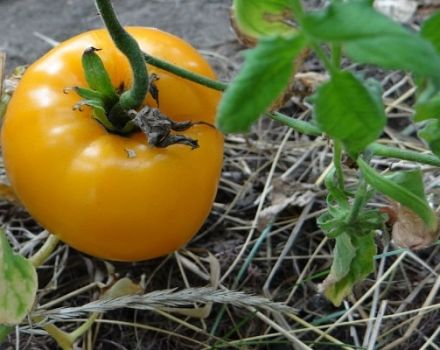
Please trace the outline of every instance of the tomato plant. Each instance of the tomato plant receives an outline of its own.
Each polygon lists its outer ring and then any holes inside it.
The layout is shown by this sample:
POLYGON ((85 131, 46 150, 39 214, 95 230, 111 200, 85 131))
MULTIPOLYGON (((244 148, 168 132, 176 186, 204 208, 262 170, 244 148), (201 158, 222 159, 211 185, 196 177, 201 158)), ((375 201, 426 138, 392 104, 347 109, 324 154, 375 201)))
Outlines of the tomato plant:
MULTIPOLYGON (((439 119, 440 101, 440 38, 439 34, 440 14, 436 13, 424 22, 419 33, 409 30, 376 10, 371 0, 348 1, 332 0, 326 8, 309 12, 300 0, 258 1, 234 0, 233 15, 241 32, 256 39, 256 46, 247 52, 243 66, 226 90, 218 109, 217 124, 223 132, 246 132, 260 116, 266 115, 300 132, 316 137, 323 135, 332 141, 333 158, 327 169, 324 183, 328 192, 326 212, 318 218, 317 223, 327 237, 335 240, 333 264, 321 286, 325 295, 338 307, 352 291, 353 286, 374 271, 377 248, 375 241, 377 231, 384 230, 385 223, 391 223, 381 210, 368 204, 375 191, 392 200, 390 210, 397 218, 392 227, 392 239, 406 248, 420 249, 434 243, 440 232, 438 215, 431 207, 425 194, 421 169, 394 171, 387 175, 381 174, 370 163, 373 156, 381 156, 440 166, 440 123, 439 119), (433 153, 426 154, 384 145, 378 142, 386 127, 389 108, 385 108, 381 83, 373 79, 366 79, 344 66, 342 58, 363 64, 372 64, 382 68, 407 71, 414 76, 417 86, 414 121, 425 122, 418 135, 427 142, 433 153), (328 73, 329 78, 317 86, 308 102, 312 104, 313 120, 307 121, 279 113, 268 112, 273 104, 289 86, 289 80, 293 72, 293 64, 304 51, 314 53, 328 73), (358 178, 354 185, 346 181, 347 167, 343 159, 349 160, 358 171, 358 178), (258 90, 258 99, 254 98, 258 90)), ((233 272, 233 263, 225 275, 233 272)))
MULTIPOLYGON (((199 229, 209 213, 216 191, 222 163, 223 139, 221 134, 212 126, 199 124, 178 133, 198 141, 199 147, 193 150, 185 145, 177 144, 164 148, 148 145, 144 134, 139 131, 123 136, 110 132, 94 119, 92 110, 88 105, 76 110, 71 108, 81 100, 73 91, 66 93, 65 88, 88 85, 81 62, 82 53, 89 47, 96 47, 114 88, 122 90, 132 85, 132 72, 127 58, 118 50, 106 30, 94 30, 77 36, 59 45, 28 68, 10 102, 5 118, 1 136, 5 165, 9 179, 20 201, 39 223, 71 246, 83 252, 106 259, 132 261, 153 258, 172 252, 186 243, 199 229)), ((213 123, 220 94, 213 90, 154 67, 149 67, 149 71, 158 77, 155 86, 157 90, 160 111, 175 121, 185 121, 213 123)), ((211 79, 216 77, 207 62, 188 44, 175 36, 156 29, 135 27, 127 29, 144 52, 211 79)), ((156 102, 150 95, 143 103, 156 107, 156 102)))

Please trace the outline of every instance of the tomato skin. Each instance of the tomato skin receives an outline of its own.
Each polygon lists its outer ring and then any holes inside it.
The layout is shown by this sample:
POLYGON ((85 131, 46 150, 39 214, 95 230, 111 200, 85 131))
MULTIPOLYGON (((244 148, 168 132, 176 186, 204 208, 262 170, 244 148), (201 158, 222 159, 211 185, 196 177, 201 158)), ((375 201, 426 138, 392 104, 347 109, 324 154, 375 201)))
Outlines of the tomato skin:
MULTIPOLYGON (((87 86, 81 64, 81 56, 84 50, 91 46, 102 49, 99 53, 115 87, 131 85, 131 73, 127 60, 116 48, 105 30, 96 30, 81 34, 59 45, 28 68, 12 98, 5 116, 1 136, 5 168, 16 195, 25 207, 40 224, 68 244, 81 251, 105 259, 124 261, 144 260, 168 254, 188 242, 200 228, 209 213, 217 188, 223 159, 223 137, 217 130, 206 125, 197 125, 180 133, 198 140, 200 147, 194 150, 184 145, 174 145, 161 149, 148 145, 145 136, 139 132, 126 137, 109 133, 93 118, 90 108, 86 107, 81 112, 71 109, 80 99, 74 92, 64 93, 66 87, 87 86)), ((156 84, 159 90, 160 111, 175 120, 189 120, 213 123, 220 94, 213 90, 188 81, 150 66, 149 73, 155 73, 160 77, 156 84)), ((128 31, 133 35, 145 52, 210 78, 216 77, 207 62, 189 45, 175 36, 152 28, 129 27, 128 31)), ((155 105, 150 98, 145 102, 155 105)))

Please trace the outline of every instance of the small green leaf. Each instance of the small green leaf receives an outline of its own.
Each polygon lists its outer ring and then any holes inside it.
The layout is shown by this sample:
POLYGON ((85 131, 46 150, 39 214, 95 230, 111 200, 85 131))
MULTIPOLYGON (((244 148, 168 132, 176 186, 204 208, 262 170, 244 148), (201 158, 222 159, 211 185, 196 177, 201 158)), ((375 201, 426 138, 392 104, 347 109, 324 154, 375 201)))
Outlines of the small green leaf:
POLYGON ((353 259, 356 255, 356 247, 352 245, 351 239, 349 234, 344 233, 335 238, 336 243, 334 250, 334 257, 328 278, 333 280, 338 281, 345 277, 350 271, 350 266, 353 259))
POLYGON ((332 301, 335 306, 339 306, 344 298, 351 294, 353 286, 358 282, 361 281, 374 271, 375 267, 374 257, 377 251, 373 233, 362 235, 355 235, 351 236, 345 235, 340 235, 337 239, 336 246, 334 252, 334 258, 330 273, 323 283, 324 293, 327 298, 332 301), (346 243, 348 238, 351 244, 346 243), (349 267, 346 266, 350 260, 349 267), (343 277, 341 272, 345 273, 343 277))
POLYGON ((433 230, 437 228, 438 222, 436 214, 430 207, 425 197, 423 187, 423 179, 420 170, 415 170, 398 172, 390 176, 383 176, 370 167, 365 161, 359 158, 357 162, 358 165, 367 182, 376 190, 400 203, 404 206, 410 209, 422 219, 428 227, 428 228, 433 230))
POLYGON ((354 247, 351 241, 350 235, 346 233, 342 233, 342 234, 335 238, 335 247, 333 253, 334 258, 332 264, 327 280, 338 281, 345 277, 350 271, 350 266, 353 259, 356 255, 356 247, 354 247))
POLYGON ((397 23, 375 10, 366 1, 350 1, 348 2, 333 3, 326 9, 309 15, 304 18, 303 25, 306 32, 318 40, 342 44, 347 55, 359 63, 374 64, 386 68, 407 70, 422 76, 431 76, 440 82, 440 56, 431 43, 425 40, 419 35, 409 31, 397 23))
POLYGON ((440 157, 440 120, 431 120, 429 121, 428 121, 423 129, 419 131, 418 135, 422 138, 428 143, 429 147, 436 156, 440 157))
POLYGON ((300 53, 305 44, 305 38, 301 34, 295 37, 288 39, 280 37, 261 40, 257 47, 247 52, 245 64, 241 71, 229 86, 224 94, 219 107, 217 118, 217 125, 221 131, 226 133, 231 132, 243 132, 248 131, 252 123, 262 115, 269 108, 271 104, 283 91, 287 85, 290 78, 293 73, 295 57, 300 53))
POLYGON ((4 232, 0 229, 0 324, 7 325, 15 325, 20 323, 26 316, 30 310, 35 300, 37 289, 37 274, 35 268, 28 260, 21 256, 14 253, 8 242, 4 232))
POLYGON ((315 107, 315 116, 318 126, 331 137, 340 140, 344 145, 347 151, 352 157, 356 157, 358 153, 364 150, 368 145, 379 137, 386 123, 386 117, 382 103, 371 93, 369 89, 350 72, 340 72, 332 75, 331 80, 321 86, 316 92, 315 107))
POLYGON ((336 202, 338 206, 346 212, 349 212, 350 208, 348 200, 347 195, 338 185, 336 178, 336 171, 334 166, 325 178, 325 184, 329 194, 327 201, 328 207, 332 206, 332 201, 336 202))
POLYGON ((421 33, 422 37, 423 37, 431 42, 438 52, 440 53, 440 29, 439 31, 440 25, 440 11, 438 11, 435 13, 423 23, 421 29, 421 33))
MULTIPOLYGON (((102 101, 103 99, 104 98, 102 94, 99 92, 95 90, 90 89, 81 87, 74 87, 73 90, 82 98, 88 100, 95 100, 102 101)), ((102 102, 100 103, 102 106, 102 102)))
MULTIPOLYGON (((329 238, 336 238, 342 235, 362 235, 367 234, 374 230, 381 228, 386 219, 385 215, 377 209, 363 209, 353 218, 351 214, 352 208, 348 200, 349 193, 344 192, 337 184, 335 176, 335 171, 333 168, 326 177, 325 182, 328 191, 327 202, 327 211, 318 218, 317 222, 319 226, 329 238)), ((365 200, 368 200, 371 194, 367 193, 365 200)))
POLYGON ((106 129, 106 130, 115 131, 117 130, 109 120, 105 112, 105 110, 99 100, 85 100, 84 102, 89 106, 93 108, 93 118, 103 125, 106 129))
POLYGON ((291 35, 297 31, 297 29, 293 27, 294 15, 290 0, 234 0, 233 5, 234 16, 240 29, 246 34, 254 38, 259 38, 271 36, 287 35, 291 35))
POLYGON ((423 181, 423 177, 420 169, 411 169, 413 170, 399 171, 395 172, 385 176, 385 178, 400 186, 405 188, 413 194, 417 196, 421 200, 426 201, 425 197, 423 181))
POLYGON ((101 59, 97 53, 98 49, 92 47, 86 50, 85 50, 82 56, 82 63, 85 75, 85 77, 90 88, 100 93, 103 97, 103 102, 106 108, 110 108, 112 106, 118 101, 118 97, 107 72, 101 59))

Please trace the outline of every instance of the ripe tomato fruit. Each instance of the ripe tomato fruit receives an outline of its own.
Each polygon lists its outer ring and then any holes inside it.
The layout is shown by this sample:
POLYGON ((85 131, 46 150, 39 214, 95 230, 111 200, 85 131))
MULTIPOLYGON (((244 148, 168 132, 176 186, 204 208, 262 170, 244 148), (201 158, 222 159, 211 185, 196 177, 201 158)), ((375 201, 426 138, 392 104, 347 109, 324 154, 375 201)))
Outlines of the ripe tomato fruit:
MULTIPOLYGON (((148 145, 145 135, 139 132, 126 136, 111 134, 92 118, 90 107, 80 111, 71 109, 81 99, 75 92, 63 93, 66 87, 87 86, 80 58, 86 48, 93 47, 100 49, 99 54, 110 76, 114 88, 131 85, 131 72, 127 59, 118 51, 105 30, 96 30, 81 34, 59 45, 28 68, 10 102, 2 129, 1 137, 5 167, 12 186, 23 205, 40 224, 68 244, 81 251, 101 258, 124 261, 144 260, 164 255, 181 247, 198 231, 209 213, 217 188, 223 159, 223 137, 215 128, 200 124, 180 133, 198 140, 200 148, 194 150, 184 145, 172 145, 163 149, 148 145)), ((154 73, 160 78, 157 82, 161 112, 176 121, 202 121, 213 124, 220 93, 153 67, 149 67, 149 73, 154 73)), ((189 44, 174 36, 156 29, 133 27, 127 29, 145 52, 207 77, 216 78, 214 73, 207 62, 189 44)), ((149 97, 144 103, 156 104, 149 97)))

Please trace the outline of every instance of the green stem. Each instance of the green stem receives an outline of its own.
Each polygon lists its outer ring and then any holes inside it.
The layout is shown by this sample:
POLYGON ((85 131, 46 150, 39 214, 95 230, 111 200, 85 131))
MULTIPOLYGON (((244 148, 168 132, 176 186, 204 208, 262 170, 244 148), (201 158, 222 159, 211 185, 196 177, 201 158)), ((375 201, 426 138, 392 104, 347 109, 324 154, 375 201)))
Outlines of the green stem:
POLYGON ((143 54, 136 40, 122 27, 117 18, 113 8, 109 0, 96 0, 96 5, 109 32, 116 46, 129 60, 133 75, 133 84, 131 88, 123 93, 115 107, 115 113, 112 113, 117 120, 116 124, 123 125, 129 120, 128 116, 122 112, 138 108, 144 100, 149 88, 149 80, 148 73, 143 54))
POLYGON ((73 345, 74 341, 73 340, 69 335, 69 334, 63 331, 59 328, 56 326, 52 324, 48 324, 41 327, 55 340, 62 350, 73 350, 73 345))
POLYGON ((43 245, 34 255, 29 258, 29 261, 35 266, 33 267, 38 267, 42 265, 49 257, 52 253, 57 245, 59 241, 59 239, 55 236, 56 235, 50 234, 43 245))
MULTIPOLYGON (((76 329, 70 333, 65 332, 58 327, 53 324, 48 324, 40 326, 54 339, 61 349, 66 350, 73 350, 73 345, 78 338, 84 335, 84 333, 88 331, 100 314, 98 313, 93 313, 83 324, 76 329)), ((38 323, 44 319, 41 317, 35 317, 33 321, 38 323)))
POLYGON ((297 131, 304 134, 312 136, 318 136, 322 135, 322 131, 318 127, 311 123, 301 120, 293 118, 278 112, 270 113, 269 117, 284 124, 297 131))
POLYGON ((174 65, 166 61, 157 58, 150 55, 146 53, 143 53, 145 62, 151 65, 161 69, 165 70, 185 79, 192 81, 204 86, 211 88, 215 90, 222 91, 226 90, 228 84, 202 76, 198 74, 192 72, 180 67, 174 65))
POLYGON ((96 312, 91 314, 89 318, 80 326, 69 334, 69 337, 72 339, 73 343, 77 339, 84 335, 91 327, 99 316, 101 314, 96 312))
POLYGON ((412 161, 433 166, 440 167, 440 158, 432 154, 427 154, 409 150, 401 149, 395 147, 387 146, 377 143, 373 143, 368 147, 368 151, 370 151, 373 155, 399 159, 403 160, 412 161))
POLYGON ((341 45, 339 44, 333 44, 332 47, 332 63, 333 67, 340 67, 341 63, 342 51, 341 45))
MULTIPOLYGON (((417 163, 440 167, 440 158, 432 154, 422 153, 390 146, 386 146, 378 143, 373 143, 368 147, 368 151, 375 156, 379 156, 417 162, 417 163)), ((310 136, 319 136, 323 134, 318 127, 311 123, 293 118, 278 112, 276 112, 268 115, 273 119, 278 121, 292 128, 297 131, 310 136)))
POLYGON ((338 72, 339 68, 336 68, 336 66, 334 66, 332 61, 331 61, 327 55, 317 42, 315 41, 316 42, 312 42, 311 46, 317 55, 323 63, 325 67, 330 73, 332 75, 333 75, 338 72))
POLYGON ((337 177, 338 184, 341 190, 345 189, 344 188, 344 176, 342 166, 342 143, 338 140, 334 140, 333 145, 333 165, 334 165, 337 177))
POLYGON ((358 216, 361 210, 365 204, 365 201, 367 193, 367 184, 363 177, 360 180, 359 184, 351 210, 350 214, 347 220, 347 223, 350 224, 354 223, 358 216))

